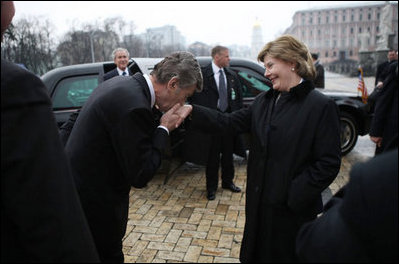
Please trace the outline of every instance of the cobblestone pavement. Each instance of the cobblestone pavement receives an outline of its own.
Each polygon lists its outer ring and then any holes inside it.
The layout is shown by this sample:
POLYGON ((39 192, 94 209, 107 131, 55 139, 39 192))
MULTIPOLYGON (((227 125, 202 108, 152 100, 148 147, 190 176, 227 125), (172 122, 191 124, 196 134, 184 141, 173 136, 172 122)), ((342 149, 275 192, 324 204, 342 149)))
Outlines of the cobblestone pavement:
MULTIPOLYGON (((125 256, 125 262, 169 262, 234 263, 239 262, 239 255, 245 218, 246 160, 236 159, 235 164, 236 174, 234 183, 243 189, 241 193, 234 193, 219 187, 216 196, 216 200, 208 201, 206 197, 206 184, 204 167, 186 164, 176 171, 174 175, 164 184, 165 175, 157 174, 147 187, 141 189, 131 188, 129 219, 123 245, 123 249, 125 256)), ((343 157, 339 175, 326 191, 329 191, 323 197, 327 200, 340 188, 347 183, 349 172, 354 163, 368 160, 371 156, 361 155, 355 151, 343 157)))

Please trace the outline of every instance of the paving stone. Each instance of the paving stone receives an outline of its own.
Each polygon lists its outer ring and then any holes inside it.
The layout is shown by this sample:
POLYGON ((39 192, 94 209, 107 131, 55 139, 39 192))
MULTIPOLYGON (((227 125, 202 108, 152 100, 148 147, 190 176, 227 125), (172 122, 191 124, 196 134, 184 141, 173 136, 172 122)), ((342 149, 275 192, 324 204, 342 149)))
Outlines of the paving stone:
MULTIPOLYGON (((219 187, 216 194, 216 200, 208 201, 206 197, 206 184, 204 167, 199 168, 184 166, 171 177, 166 185, 163 185, 165 175, 156 175, 152 181, 144 188, 140 189, 132 188, 130 192, 129 215, 128 225, 123 241, 123 249, 126 263, 138 262, 145 263, 188 263, 238 263, 245 222, 245 210, 246 166, 245 162, 236 162, 235 167, 236 171, 235 184, 243 190, 239 193, 234 193, 219 187)), ((355 162, 352 158, 344 158, 341 164, 341 171, 329 188, 333 194, 348 182, 349 171, 355 162)))

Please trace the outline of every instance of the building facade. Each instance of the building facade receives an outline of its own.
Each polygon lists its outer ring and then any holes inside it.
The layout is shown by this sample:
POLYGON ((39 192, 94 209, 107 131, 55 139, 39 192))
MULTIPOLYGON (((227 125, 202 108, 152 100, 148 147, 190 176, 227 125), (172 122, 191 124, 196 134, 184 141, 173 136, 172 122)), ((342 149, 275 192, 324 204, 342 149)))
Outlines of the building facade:
POLYGON ((378 2, 358 3, 331 8, 317 8, 299 11, 294 14, 292 25, 283 33, 293 35, 306 43, 311 51, 319 54, 320 61, 329 69, 336 72, 346 72, 354 67, 356 68, 359 60, 359 51, 372 52, 382 48, 378 46, 381 41, 382 33, 380 29, 382 20, 387 19, 386 14, 384 7, 389 6, 385 10, 388 11, 389 17, 388 26, 390 26, 389 39, 386 49, 391 48, 397 49, 398 45, 398 6, 397 2, 380 1, 378 2), (340 65, 339 69, 335 69, 335 65, 340 65))

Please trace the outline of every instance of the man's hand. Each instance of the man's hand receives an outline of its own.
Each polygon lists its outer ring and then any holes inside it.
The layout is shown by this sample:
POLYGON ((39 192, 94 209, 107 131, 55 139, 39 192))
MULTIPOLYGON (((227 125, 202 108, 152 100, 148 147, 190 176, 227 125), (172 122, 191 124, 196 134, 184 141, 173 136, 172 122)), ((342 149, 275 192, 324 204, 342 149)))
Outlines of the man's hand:
POLYGON ((378 88, 382 88, 383 86, 383 82, 379 81, 376 86, 378 88))
POLYGON ((378 146, 376 147, 381 147, 382 141, 382 137, 376 137, 370 136, 371 141, 372 141, 378 146))
POLYGON ((191 112, 193 106, 189 105, 185 105, 181 106, 180 104, 176 104, 162 116, 160 121, 160 125, 165 126, 170 131, 171 131, 178 127, 191 112))

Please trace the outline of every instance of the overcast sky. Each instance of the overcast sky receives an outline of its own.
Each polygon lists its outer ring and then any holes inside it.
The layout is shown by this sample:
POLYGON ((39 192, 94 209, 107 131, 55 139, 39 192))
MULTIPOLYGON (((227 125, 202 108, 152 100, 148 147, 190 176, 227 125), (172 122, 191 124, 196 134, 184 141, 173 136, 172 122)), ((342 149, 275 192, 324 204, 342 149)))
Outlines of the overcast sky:
MULTIPOLYGON (((253 26, 257 18, 263 30, 263 39, 265 43, 274 39, 292 24, 292 17, 296 11, 318 7, 331 7, 346 6, 357 1, 14 1, 16 12, 14 20, 24 17, 39 16, 44 19, 48 18, 55 26, 54 32, 61 36, 73 25, 86 22, 91 22, 121 15, 126 22, 133 21, 136 27, 135 34, 143 33, 147 28, 168 25, 174 25, 186 39, 187 45, 199 40, 208 44, 219 44, 228 46, 233 44, 250 46, 253 26)), ((361 1, 364 2, 376 2, 374 1, 361 1)))

